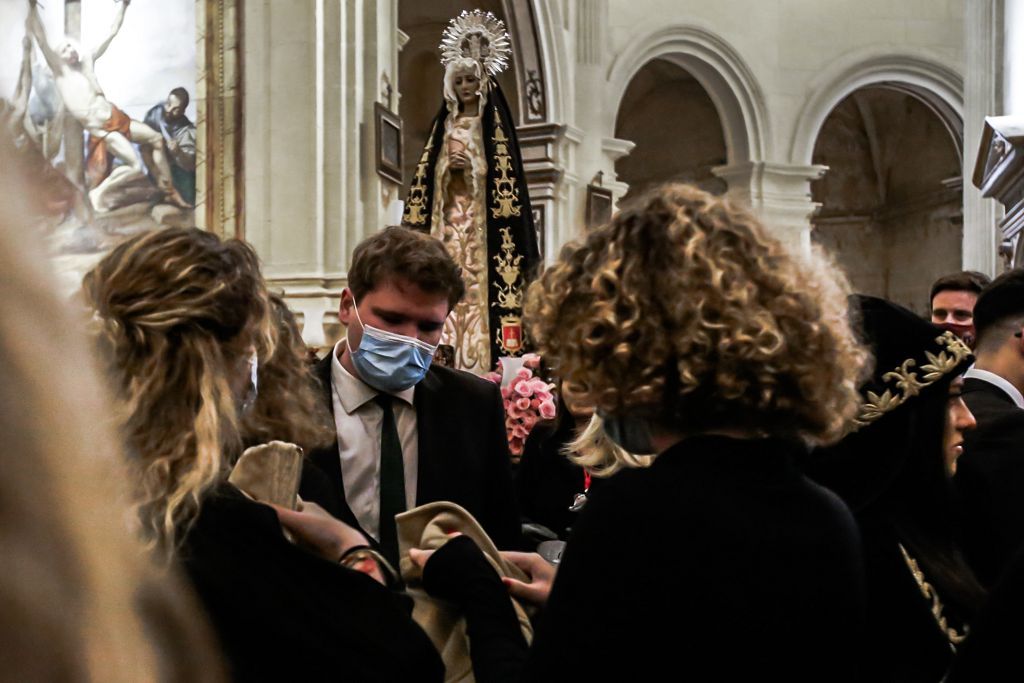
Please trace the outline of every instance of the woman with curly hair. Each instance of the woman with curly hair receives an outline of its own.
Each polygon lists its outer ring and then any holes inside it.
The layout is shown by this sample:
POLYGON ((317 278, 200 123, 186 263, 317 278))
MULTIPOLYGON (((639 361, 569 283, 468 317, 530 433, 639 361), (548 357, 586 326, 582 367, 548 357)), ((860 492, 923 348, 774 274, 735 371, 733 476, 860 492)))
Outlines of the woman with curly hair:
POLYGON ((242 447, 239 413, 253 400, 252 376, 258 350, 273 359, 274 345, 269 330, 268 298, 255 254, 246 244, 194 229, 166 229, 137 236, 118 246, 86 276, 82 288, 93 310, 99 344, 115 386, 118 422, 127 452, 143 535, 163 558, 180 560, 200 597, 219 636, 235 680, 440 680, 444 667, 426 635, 411 619, 405 601, 363 572, 338 566, 346 551, 367 542, 360 534, 330 517, 269 507, 250 499, 226 480, 242 447), (318 529, 347 531, 321 546, 309 533, 318 529), (316 548, 315 554, 290 542, 281 530, 284 522, 297 538, 316 548))
MULTIPOLYGON (((528 292, 527 316, 538 350, 580 399, 594 405, 603 419, 607 436, 629 453, 657 455, 649 468, 622 470, 591 496, 573 529, 526 664, 527 680, 653 680, 667 676, 684 680, 856 680, 863 614, 861 559, 854 520, 837 496, 804 478, 796 465, 809 448, 837 441, 857 411, 859 383, 868 355, 852 334, 846 316, 846 283, 819 259, 801 260, 790 254, 748 211, 692 187, 670 184, 640 198, 563 255, 528 292)), ((426 560, 426 587, 476 610, 463 593, 480 583, 448 578, 469 564, 467 541, 452 541, 426 560)), ((514 650, 511 634, 503 647, 514 650)))

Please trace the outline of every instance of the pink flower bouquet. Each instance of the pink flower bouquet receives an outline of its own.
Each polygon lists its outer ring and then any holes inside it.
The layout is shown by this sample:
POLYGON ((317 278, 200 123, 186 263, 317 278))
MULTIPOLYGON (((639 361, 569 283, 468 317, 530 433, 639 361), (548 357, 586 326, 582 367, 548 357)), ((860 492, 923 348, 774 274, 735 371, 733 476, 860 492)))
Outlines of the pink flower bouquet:
MULTIPOLYGON (((525 354, 523 358, 523 367, 519 368, 507 385, 501 388, 501 392, 506 416, 505 423, 510 453, 515 463, 522 455, 525 442, 529 434, 539 422, 553 419, 557 413, 554 392, 555 385, 550 383, 535 375, 540 366, 540 357, 536 354, 525 354)), ((500 385, 503 377, 501 360, 497 370, 486 374, 484 378, 500 385)))

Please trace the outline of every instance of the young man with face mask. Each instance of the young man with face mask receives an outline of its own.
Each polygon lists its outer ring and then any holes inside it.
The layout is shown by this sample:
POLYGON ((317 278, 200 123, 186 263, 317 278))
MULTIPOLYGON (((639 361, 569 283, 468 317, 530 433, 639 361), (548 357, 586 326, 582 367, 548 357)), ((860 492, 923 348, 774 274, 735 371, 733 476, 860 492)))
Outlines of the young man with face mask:
POLYGON ((970 347, 974 348, 977 335, 973 317, 974 306, 983 288, 989 284, 990 280, 986 275, 975 271, 962 271, 941 277, 933 283, 930 293, 930 314, 932 323, 952 332, 959 337, 970 347))
POLYGON ((393 515, 419 505, 440 500, 455 502, 471 512, 501 549, 518 545, 519 519, 513 495, 501 397, 496 386, 471 374, 430 365, 447 316, 465 292, 459 269, 440 242, 420 232, 391 226, 358 244, 348 273, 349 285, 342 294, 338 317, 348 330, 331 354, 315 367, 337 427, 337 446, 312 452, 309 457, 332 481, 331 498, 321 491, 303 490, 303 498, 317 502, 379 543, 384 556, 395 562, 398 549, 393 515))

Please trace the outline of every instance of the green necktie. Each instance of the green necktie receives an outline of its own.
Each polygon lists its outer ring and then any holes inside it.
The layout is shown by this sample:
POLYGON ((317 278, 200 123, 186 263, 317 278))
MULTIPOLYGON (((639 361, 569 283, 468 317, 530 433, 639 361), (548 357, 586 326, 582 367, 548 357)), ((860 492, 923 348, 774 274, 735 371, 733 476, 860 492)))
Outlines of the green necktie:
POLYGON ((392 396, 385 394, 378 394, 373 400, 382 408, 381 437, 379 528, 379 540, 383 555, 396 569, 399 565, 397 534, 394 516, 406 510, 403 454, 392 404, 392 396))

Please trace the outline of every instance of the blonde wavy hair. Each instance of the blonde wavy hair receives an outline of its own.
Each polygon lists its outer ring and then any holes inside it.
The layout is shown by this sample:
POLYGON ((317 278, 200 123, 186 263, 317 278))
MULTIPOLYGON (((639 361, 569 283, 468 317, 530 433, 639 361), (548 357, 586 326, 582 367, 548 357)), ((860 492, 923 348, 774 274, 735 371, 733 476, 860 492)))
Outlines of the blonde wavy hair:
POLYGON ((850 328, 847 312, 848 284, 838 270, 817 253, 805 259, 795 257, 745 209, 688 185, 670 184, 647 193, 618 213, 611 223, 590 232, 582 243, 567 247, 559 261, 529 288, 525 311, 538 350, 576 394, 606 415, 640 415, 683 434, 727 430, 800 439, 813 446, 837 441, 853 418, 859 401, 857 386, 865 374, 869 355, 850 328))
POLYGON ((5 439, 0 454, 0 592, 1 679, 12 681, 102 681, 112 683, 155 681, 211 682, 224 680, 210 632, 194 598, 175 574, 156 569, 126 522, 129 499, 120 448, 106 419, 112 409, 83 332, 83 323, 54 295, 55 274, 46 265, 32 208, 41 216, 46 207, 16 208, 21 200, 36 201, 46 195, 34 192, 38 164, 23 164, 8 137, 0 130, 0 186, 8 192, 0 206, 0 270, 0 429, 5 439))
POLYGON ((93 310, 98 346, 114 384, 118 421, 134 477, 137 506, 144 538, 169 557, 198 511, 204 494, 224 479, 241 444, 237 412, 249 359, 254 349, 272 354, 267 295, 254 251, 240 240, 223 240, 203 230, 169 228, 136 236, 113 249, 83 280, 84 297, 93 310))
POLYGON ((653 455, 636 455, 628 452, 613 442, 606 434, 603 425, 603 419, 595 413, 584 428, 577 433, 574 439, 563 446, 562 452, 570 461, 584 468, 594 476, 606 478, 625 468, 641 468, 650 466, 654 459, 653 455))

